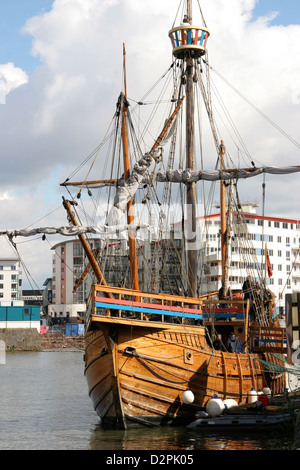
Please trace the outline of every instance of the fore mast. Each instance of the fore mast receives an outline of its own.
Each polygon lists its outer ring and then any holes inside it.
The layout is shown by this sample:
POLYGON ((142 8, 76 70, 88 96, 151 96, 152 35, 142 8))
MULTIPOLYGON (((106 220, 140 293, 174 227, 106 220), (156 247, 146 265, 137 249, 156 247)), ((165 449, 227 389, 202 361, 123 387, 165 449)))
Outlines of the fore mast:
MULTIPOLYGON (((195 170, 195 153, 194 130, 194 82, 193 77, 197 62, 206 52, 206 44, 209 36, 209 32, 206 27, 197 26, 193 25, 192 16, 192 0, 186 0, 186 13, 180 26, 172 28, 169 33, 173 48, 173 54, 175 58, 182 61, 184 66, 182 68, 185 85, 186 107, 186 169, 195 170)), ((188 230, 187 233, 187 258, 188 280, 188 297, 197 297, 197 262, 196 239, 196 183, 188 183, 186 197, 188 230)), ((202 20, 205 25, 203 17, 202 20)))

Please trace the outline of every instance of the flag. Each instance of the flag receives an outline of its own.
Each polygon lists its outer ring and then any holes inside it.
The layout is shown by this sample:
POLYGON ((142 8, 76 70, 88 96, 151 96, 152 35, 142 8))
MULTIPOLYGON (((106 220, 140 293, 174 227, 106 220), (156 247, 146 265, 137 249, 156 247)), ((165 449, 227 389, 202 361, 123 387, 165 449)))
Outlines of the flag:
POLYGON ((267 251, 267 264, 268 276, 269 278, 272 277, 273 273, 271 266, 271 264, 268 253, 267 251))

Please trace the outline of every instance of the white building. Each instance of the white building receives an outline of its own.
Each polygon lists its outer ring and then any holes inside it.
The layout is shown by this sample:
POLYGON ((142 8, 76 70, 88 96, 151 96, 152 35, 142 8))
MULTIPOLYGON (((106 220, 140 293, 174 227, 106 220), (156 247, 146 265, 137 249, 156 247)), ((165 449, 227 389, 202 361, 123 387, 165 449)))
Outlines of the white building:
MULTIPOLYGON (((258 271, 262 272, 262 279, 266 281, 268 287, 276 296, 278 311, 282 311, 285 305, 285 295, 294 292, 300 292, 300 221, 296 220, 256 215, 256 204, 242 204, 243 215, 239 216, 236 212, 232 216, 232 230, 230 234, 229 257, 229 283, 232 289, 239 289, 247 276, 258 277, 258 271), (266 247, 273 272, 271 277, 265 275, 265 251, 266 247)), ((198 220, 198 229, 201 234, 205 252, 201 255, 202 261, 202 269, 199 274, 202 281, 202 293, 217 291, 221 286, 221 262, 220 231, 220 214, 215 214, 198 220)))
MULTIPOLYGON (((79 240, 68 240, 57 244, 52 248, 54 251, 52 273, 52 302, 48 307, 48 314, 54 318, 72 318, 76 320, 84 319, 86 308, 85 300, 87 299, 90 291, 91 282, 91 278, 88 274, 84 281, 74 293, 73 291, 77 281, 83 272, 88 262, 83 252, 82 246, 79 240)), ((92 249, 99 246, 99 240, 91 240, 92 249)))
POLYGON ((20 263, 18 258, 2 258, 0 261, 0 305, 3 306, 19 305, 23 305, 22 300, 21 292, 20 288, 22 283, 21 276, 22 273, 20 267, 20 263))
POLYGON ((18 258, 2 258, 0 261, 0 327, 5 329, 9 328, 13 329, 20 328, 33 328, 40 332, 40 307, 33 305, 24 305, 24 301, 22 298, 21 286, 22 282, 21 277, 22 273, 20 267, 20 263, 18 258))

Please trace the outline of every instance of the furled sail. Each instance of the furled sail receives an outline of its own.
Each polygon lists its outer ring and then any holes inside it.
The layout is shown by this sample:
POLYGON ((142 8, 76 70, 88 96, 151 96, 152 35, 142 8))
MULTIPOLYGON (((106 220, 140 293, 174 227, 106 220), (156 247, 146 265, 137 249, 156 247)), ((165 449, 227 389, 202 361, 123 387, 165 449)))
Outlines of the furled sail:
MULTIPOLYGON (((209 170, 192 170, 188 169, 184 170, 172 170, 162 171, 155 173, 155 182, 164 182, 187 183, 196 182, 202 180, 212 181, 223 180, 244 179, 257 176, 263 173, 278 175, 283 174, 281 175, 300 172, 300 166, 290 166, 286 167, 258 167, 242 169, 209 170)), ((114 184, 116 182, 103 181, 99 182, 95 181, 91 182, 88 181, 84 184, 89 188, 99 188, 114 184)), ((141 181, 142 184, 153 183, 153 174, 147 177, 144 177, 141 181)), ((119 179, 118 186, 122 186, 124 184, 122 180, 119 179)), ((64 183, 65 186, 72 185, 76 186, 76 183, 64 183)), ((82 185, 82 183, 77 183, 78 185, 82 185)))
POLYGON ((146 174, 152 162, 153 158, 157 161, 161 158, 162 149, 160 148, 154 153, 147 153, 134 167, 131 175, 124 185, 119 187, 115 197, 113 206, 110 211, 107 218, 107 226, 117 226, 126 208, 127 203, 134 195, 138 189, 141 183, 153 184, 155 179, 156 182, 169 182, 189 184, 202 180, 212 181, 223 180, 244 179, 257 176, 263 173, 267 173, 275 175, 287 174, 300 172, 300 166, 278 167, 265 167, 241 169, 209 170, 192 170, 188 169, 184 170, 180 169, 174 170, 161 171, 153 174, 147 175, 146 174))
POLYGON ((128 201, 132 198, 138 189, 140 185, 144 179, 149 168, 154 159, 157 163, 161 159, 162 151, 161 147, 149 153, 146 153, 134 166, 131 174, 129 178, 125 182, 123 186, 119 187, 116 193, 114 200, 113 206, 108 214, 106 222, 108 226, 114 226, 118 224, 126 209, 128 201))
POLYGON ((143 229, 149 230, 149 225, 145 224, 139 225, 133 225, 113 226, 72 226, 52 227, 30 228, 15 230, 11 230, 1 231, 0 235, 7 235, 11 239, 18 236, 28 237, 40 234, 48 234, 53 235, 57 234, 65 236, 76 236, 80 234, 89 233, 94 234, 103 239, 111 238, 115 235, 119 235, 124 232, 131 231, 136 232, 143 229))
POLYGON ((300 166, 291 166, 287 167, 264 167, 245 169, 237 169, 215 170, 192 170, 188 169, 184 170, 179 169, 175 170, 159 171, 156 176, 156 181, 159 182, 190 183, 196 182, 202 180, 212 181, 223 180, 244 179, 260 175, 260 174, 265 173, 276 175, 282 175, 300 172, 300 166))

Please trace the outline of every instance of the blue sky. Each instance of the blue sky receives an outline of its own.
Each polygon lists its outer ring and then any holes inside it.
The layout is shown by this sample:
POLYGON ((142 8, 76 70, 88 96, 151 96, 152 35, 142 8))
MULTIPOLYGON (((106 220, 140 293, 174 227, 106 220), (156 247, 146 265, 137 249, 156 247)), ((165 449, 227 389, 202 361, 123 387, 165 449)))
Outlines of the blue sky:
POLYGON ((38 58, 33 57, 30 52, 31 48, 31 38, 21 32, 22 28, 28 19, 43 12, 50 10, 54 0, 0 0, 0 65, 11 61, 17 66, 21 68, 30 75, 34 69, 39 63, 38 58))
POLYGON ((259 16, 263 16, 268 13, 272 11, 280 11, 279 15, 272 22, 272 24, 282 25, 295 24, 293 23, 299 24, 300 20, 300 0, 284 0, 286 1, 278 0, 260 0, 255 8, 254 15, 259 16))

